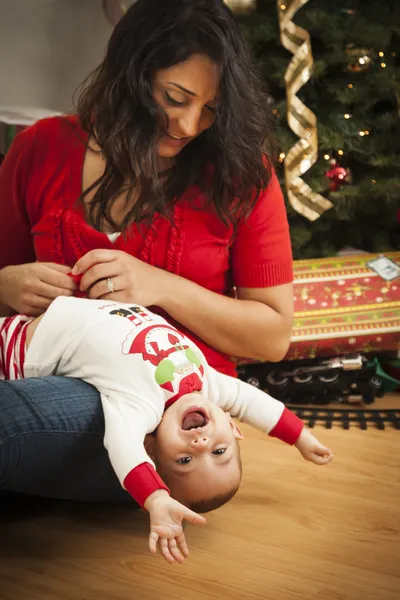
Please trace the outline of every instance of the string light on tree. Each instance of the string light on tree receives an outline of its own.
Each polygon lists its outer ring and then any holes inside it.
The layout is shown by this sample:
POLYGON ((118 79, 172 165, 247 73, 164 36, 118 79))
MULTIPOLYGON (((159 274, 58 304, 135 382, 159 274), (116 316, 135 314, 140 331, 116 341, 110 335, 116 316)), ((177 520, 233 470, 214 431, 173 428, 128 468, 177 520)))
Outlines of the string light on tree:
POLYGON ((347 46, 346 51, 349 56, 349 64, 347 68, 348 71, 359 72, 363 71, 369 68, 372 63, 371 55, 370 51, 364 48, 357 48, 351 44, 347 46))
POLYGON ((351 117, 353 116, 349 113, 346 113, 343 115, 346 120, 353 118, 351 117))

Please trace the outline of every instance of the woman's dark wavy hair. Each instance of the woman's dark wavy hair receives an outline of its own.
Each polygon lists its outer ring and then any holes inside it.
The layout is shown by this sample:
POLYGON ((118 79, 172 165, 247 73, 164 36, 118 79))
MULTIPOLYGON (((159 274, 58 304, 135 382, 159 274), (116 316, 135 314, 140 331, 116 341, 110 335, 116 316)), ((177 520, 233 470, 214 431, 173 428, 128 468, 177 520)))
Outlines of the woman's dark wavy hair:
POLYGON ((172 206, 188 187, 194 184, 199 186, 224 222, 234 222, 238 206, 246 213, 251 209, 258 191, 267 185, 270 174, 268 161, 263 160, 264 142, 269 136, 271 125, 266 98, 252 64, 250 53, 230 10, 222 0, 137 0, 119 22, 112 33, 104 60, 84 84, 77 106, 78 116, 83 127, 101 148, 106 163, 105 174, 83 193, 82 200, 90 190, 99 186, 90 204, 89 216, 92 226, 99 228, 105 219, 116 228, 126 229, 131 222, 149 221, 155 214, 170 215, 172 206), (205 54, 219 65, 221 74, 219 100, 214 124, 180 152, 174 165, 163 177, 158 176, 155 148, 161 132, 160 122, 167 126, 166 115, 152 98, 152 79, 155 72, 185 61, 195 53, 205 54), (111 208, 114 200, 122 192, 127 193, 127 213, 122 224, 116 224, 111 217, 111 208), (136 189, 139 193, 137 201, 131 203, 136 189), (211 164, 213 168, 206 177, 206 167, 211 164))

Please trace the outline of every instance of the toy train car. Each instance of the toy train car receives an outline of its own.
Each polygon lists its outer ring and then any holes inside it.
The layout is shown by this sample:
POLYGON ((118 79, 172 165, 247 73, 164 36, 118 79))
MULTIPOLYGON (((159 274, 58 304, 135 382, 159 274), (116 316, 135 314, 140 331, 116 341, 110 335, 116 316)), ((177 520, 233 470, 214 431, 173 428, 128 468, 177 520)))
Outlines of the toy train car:
POLYGON ((332 402, 359 403, 370 404, 374 402, 375 398, 383 396, 383 379, 377 374, 375 364, 360 354, 329 358, 284 362, 276 364, 268 363, 262 363, 239 365, 238 374, 241 379, 264 390, 272 396, 287 404, 328 404, 332 402))

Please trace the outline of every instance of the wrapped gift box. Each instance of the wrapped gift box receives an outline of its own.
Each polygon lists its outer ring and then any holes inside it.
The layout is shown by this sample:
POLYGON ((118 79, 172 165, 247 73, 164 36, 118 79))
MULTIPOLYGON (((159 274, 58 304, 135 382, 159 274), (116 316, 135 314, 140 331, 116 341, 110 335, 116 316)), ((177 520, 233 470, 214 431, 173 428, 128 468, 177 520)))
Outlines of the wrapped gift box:
POLYGON ((59 115, 62 113, 41 108, 26 106, 19 107, 13 106, 0 106, 0 154, 5 155, 16 135, 25 128, 39 120, 51 116, 59 115))
MULTIPOLYGON (((295 317, 291 347, 285 359, 293 360, 327 356, 335 356, 346 353, 396 351, 400 350, 400 277, 387 261, 380 261, 380 275, 368 264, 383 256, 375 254, 361 254, 322 259, 295 261, 294 268, 295 279, 294 283, 295 317)), ((400 252, 388 252, 383 257, 400 266, 400 252)))

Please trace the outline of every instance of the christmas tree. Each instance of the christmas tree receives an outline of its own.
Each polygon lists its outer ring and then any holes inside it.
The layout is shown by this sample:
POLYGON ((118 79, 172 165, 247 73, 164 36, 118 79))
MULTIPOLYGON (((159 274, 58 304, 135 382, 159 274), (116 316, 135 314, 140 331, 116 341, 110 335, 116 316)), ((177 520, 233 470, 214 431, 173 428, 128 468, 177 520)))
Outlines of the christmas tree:
MULTIPOLYGON (((309 32, 314 60, 311 78, 296 94, 317 117, 318 145, 318 160, 302 177, 312 189, 332 202, 333 206, 313 222, 301 215, 287 202, 295 258, 307 258, 333 255, 346 246, 373 252, 382 252, 400 247, 400 5, 397 0, 337 0, 311 0, 298 10, 292 21, 309 32)), ((287 124, 287 106, 284 76, 292 55, 282 46, 279 29, 279 10, 286 10, 291 1, 258 0, 256 11, 245 15, 238 13, 237 17, 251 45, 271 97, 271 104, 276 120, 280 167, 278 172, 285 191, 283 163, 287 153, 298 140, 287 124)))

